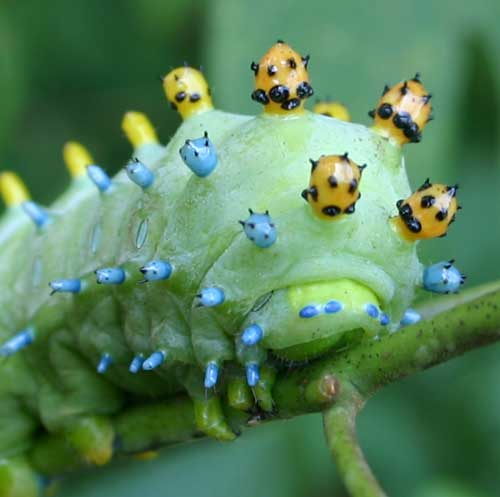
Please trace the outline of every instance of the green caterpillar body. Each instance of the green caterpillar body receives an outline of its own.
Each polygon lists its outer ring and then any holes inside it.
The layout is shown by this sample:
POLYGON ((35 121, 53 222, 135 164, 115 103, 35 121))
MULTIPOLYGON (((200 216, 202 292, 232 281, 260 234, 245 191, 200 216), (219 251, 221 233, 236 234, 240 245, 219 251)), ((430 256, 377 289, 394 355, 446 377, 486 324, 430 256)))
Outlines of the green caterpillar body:
MULTIPOLYGON (((398 200, 410 197, 401 144, 376 130, 305 111, 242 116, 202 107, 186 118, 166 147, 152 142, 139 144, 132 154, 154 174, 154 184, 145 190, 132 183, 124 170, 114 177, 110 188, 101 193, 86 175, 74 179, 69 189, 48 210, 49 222, 36 229, 20 205, 9 208, 0 223, 1 339, 6 343, 18 330, 31 330, 33 342, 22 352, 10 355, 0 364, 0 417, 13 428, 0 436, 0 452, 8 462, 0 472, 0 496, 29 497, 36 494, 32 467, 48 476, 73 466, 40 461, 29 455, 40 426, 53 437, 62 436, 73 451, 91 463, 106 464, 119 441, 115 439, 109 417, 131 403, 168 398, 185 391, 193 400, 199 430, 223 440, 235 437, 225 422, 218 399, 226 392, 245 392, 253 386, 257 404, 264 410, 272 409, 270 398, 275 357, 303 361, 340 345, 374 337, 386 330, 395 331, 423 276, 414 243, 403 235, 391 218, 398 218, 398 200), (347 164, 367 164, 358 188, 362 194, 353 215, 341 215, 332 222, 321 218, 299 195, 312 176, 309 160, 343 153, 347 164), (179 153, 184 143, 207 132, 217 154, 217 167, 206 178, 192 173, 179 153), (256 212, 269 212, 278 235, 275 243, 263 248, 249 238, 245 220, 249 208, 256 212), (167 260, 173 269, 170 278, 142 283, 141 267, 153 260, 167 260), (79 292, 50 294, 46 286, 57 278, 78 278, 82 286, 79 292), (126 277, 117 285, 97 284, 94 272, 104 267, 121 268, 126 277), (215 305, 200 305, 203 289, 222 289, 224 298, 215 305), (147 359, 157 352, 156 363, 133 375, 128 369, 133 358, 147 359), (250 345, 242 343, 242 331, 257 323, 264 335, 250 345), (341 302, 341 310, 325 311, 327 301, 341 302), (96 371, 103 357, 109 359, 104 370, 96 371), (207 386, 207 371, 215 372, 214 381, 207 386), (248 373, 257 374, 253 384, 248 373)), ((231 406, 249 410, 248 404, 238 406, 228 393, 231 406)), ((177 106, 188 105, 176 95, 177 106)))

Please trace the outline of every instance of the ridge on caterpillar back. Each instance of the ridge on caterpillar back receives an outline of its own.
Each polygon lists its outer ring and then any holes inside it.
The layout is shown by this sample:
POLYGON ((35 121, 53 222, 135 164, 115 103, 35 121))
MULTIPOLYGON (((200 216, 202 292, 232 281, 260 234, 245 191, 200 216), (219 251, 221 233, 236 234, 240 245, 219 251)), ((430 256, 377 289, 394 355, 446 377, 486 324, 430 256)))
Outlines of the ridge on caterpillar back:
MULTIPOLYGON (((174 69, 161 79, 166 97, 183 121, 167 145, 163 146, 145 114, 127 111, 121 125, 133 149, 124 169, 112 179, 83 146, 73 141, 64 147, 64 158, 72 179, 69 190, 47 209, 32 201, 21 180, 11 173, 0 174, 0 192, 8 208, 0 223, 2 306, 0 355, 10 358, 0 368, 8 388, 0 402, 37 397, 38 402, 17 435, 16 457, 7 457, 3 468, 9 478, 0 481, 0 495, 11 495, 14 478, 22 487, 15 497, 35 497, 38 473, 49 479, 83 463, 106 464, 117 449, 132 453, 152 448, 133 445, 131 433, 121 431, 113 422, 128 401, 151 403, 156 398, 167 404, 182 391, 190 397, 197 431, 224 441, 236 438, 224 415, 223 403, 247 413, 273 411, 272 386, 281 362, 313 360, 326 352, 391 333, 422 318, 411 307, 417 286, 435 293, 456 292, 465 278, 449 261, 424 268, 417 258, 416 245, 420 239, 444 236, 457 211, 456 188, 427 182, 412 195, 402 160, 402 144, 419 141, 430 114, 430 97, 417 77, 386 90, 374 113, 374 129, 324 117, 326 106, 309 113, 303 105, 313 92, 308 72, 309 59, 280 40, 256 63, 250 64, 256 79, 252 99, 263 105, 263 114, 255 116, 234 115, 214 108, 208 83, 200 71, 185 65, 174 69), (60 440, 71 449, 71 458, 61 456, 60 440), (44 364, 36 372, 26 364, 44 364), (28 378, 18 386, 12 378, 28 378), (34 440, 34 430, 45 436, 34 440)), ((8 416, 16 416, 20 409, 15 402, 8 416)))

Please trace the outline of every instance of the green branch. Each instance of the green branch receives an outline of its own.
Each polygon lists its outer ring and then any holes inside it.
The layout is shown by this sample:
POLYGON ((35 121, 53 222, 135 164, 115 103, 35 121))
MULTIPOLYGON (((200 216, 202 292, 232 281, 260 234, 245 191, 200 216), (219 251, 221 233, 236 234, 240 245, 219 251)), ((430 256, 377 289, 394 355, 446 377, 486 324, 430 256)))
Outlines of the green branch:
POLYGON ((355 393, 348 402, 336 403, 324 412, 324 428, 329 448, 336 462, 338 471, 347 489, 354 497, 387 497, 377 482, 365 458, 357 440, 355 429, 356 416, 363 404, 363 400, 355 393))
MULTIPOLYGON (((385 495, 373 476, 356 441, 355 428, 355 417, 368 398, 383 386, 472 350, 500 340, 500 281, 466 291, 461 294, 434 299, 419 309, 425 320, 377 340, 372 340, 314 362, 304 368, 278 375, 273 392, 275 411, 272 417, 264 420, 287 418, 309 412, 323 411, 327 440, 345 484, 353 497, 381 497, 385 495)), ((196 428, 192 403, 188 398, 180 397, 178 399, 127 409, 114 418, 117 453, 129 454, 192 440, 203 436, 196 428)), ((57 465, 68 461, 69 455, 61 449, 61 458, 55 456, 57 444, 53 439, 44 438, 35 446, 31 458, 37 468, 47 474, 57 474, 61 468, 57 465)), ((259 416, 225 408, 226 415, 234 431, 257 425, 263 420, 259 416)))

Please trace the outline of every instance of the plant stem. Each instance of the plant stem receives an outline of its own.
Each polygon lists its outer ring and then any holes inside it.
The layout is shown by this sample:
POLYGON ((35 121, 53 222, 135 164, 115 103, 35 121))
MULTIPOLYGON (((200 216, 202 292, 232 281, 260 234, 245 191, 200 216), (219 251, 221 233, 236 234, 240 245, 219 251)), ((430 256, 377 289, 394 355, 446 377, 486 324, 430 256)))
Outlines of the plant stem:
POLYGON ((353 399, 349 402, 336 403, 324 412, 323 416, 325 432, 329 448, 336 462, 338 472, 346 488, 352 497, 387 497, 378 483, 366 461, 357 439, 355 426, 356 416, 363 403, 361 398, 353 399))

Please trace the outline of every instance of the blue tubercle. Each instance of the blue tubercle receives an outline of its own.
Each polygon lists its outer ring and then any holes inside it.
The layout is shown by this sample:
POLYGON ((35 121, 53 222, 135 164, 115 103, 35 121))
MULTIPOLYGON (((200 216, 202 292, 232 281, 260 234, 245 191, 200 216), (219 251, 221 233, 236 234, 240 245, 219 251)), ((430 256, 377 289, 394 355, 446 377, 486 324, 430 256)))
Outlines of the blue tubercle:
POLYGON ((255 363, 250 363, 246 365, 246 370, 247 384, 251 387, 255 387, 258 383, 260 379, 260 369, 259 364, 255 363))
POLYGON ((209 362, 206 368, 204 382, 204 387, 207 389, 213 388, 217 384, 219 373, 219 366, 214 362, 209 362))
POLYGON ((152 354, 143 362, 142 369, 145 370, 152 370, 158 367, 164 362, 165 358, 165 353, 162 351, 157 351, 152 354))
POLYGON ((162 280, 167 279, 171 276, 172 272, 172 267, 170 263, 166 261, 162 260, 155 260, 146 264, 140 268, 140 272, 144 275, 144 278, 146 282, 162 280))
POLYGON ((144 189, 148 188, 153 184, 154 180, 154 173, 138 159, 134 158, 133 160, 126 165, 125 169, 127 175, 129 179, 140 187, 144 189))
POLYGON ((308 305, 304 307, 299 311, 299 316, 302 318, 312 318, 318 316, 320 313, 318 306, 312 305, 308 305))
POLYGON ((205 177, 211 174, 217 165, 218 159, 214 145, 208 137, 208 133, 206 131, 203 137, 186 141, 179 151, 181 157, 185 164, 199 177, 205 177))
POLYGON ((219 305, 223 303, 225 299, 225 295, 222 289, 215 287, 209 287, 201 290, 201 292, 195 296, 199 299, 198 306, 209 307, 213 307, 219 305))
POLYGON ((365 311, 368 315, 369 316, 375 319, 376 318, 378 318, 379 314, 379 310, 377 306, 373 304, 370 303, 365 305, 365 311))
POLYGON ((111 355, 107 353, 106 353, 104 354, 103 354, 97 367, 97 373, 102 374, 106 373, 106 372, 113 361, 111 355))
POLYGON ((50 217, 44 209, 36 203, 32 201, 26 201, 21 205, 24 211, 38 228, 42 228, 50 221, 50 217))
POLYGON ((82 287, 80 279, 57 279, 52 281, 48 284, 52 290, 51 295, 57 292, 68 293, 79 293, 82 287))
POLYGON ((109 176, 100 166, 96 165, 87 165, 87 172, 88 176, 98 189, 102 193, 106 192, 111 186, 112 182, 109 176))
POLYGON ((125 272, 122 268, 118 267, 111 267, 99 269, 95 271, 97 283, 101 284, 116 285, 122 284, 126 278, 125 272))
POLYGON ((386 326, 390 323, 390 319, 388 315, 386 313, 382 312, 380 315, 380 323, 382 326, 386 326))
POLYGON ((244 345, 249 346, 253 346, 257 344, 262 340, 264 333, 262 328, 257 324, 252 324, 244 330, 242 334, 241 339, 244 345))
POLYGON ((11 338, 4 343, 0 348, 0 357, 8 357, 30 345, 34 341, 35 337, 35 332, 34 328, 30 327, 25 329, 21 331, 11 338))
POLYGON ((436 293, 457 293, 460 287, 465 281, 466 277, 454 266, 454 260, 450 260, 437 263, 426 268, 425 268, 423 276, 423 287, 428 291, 436 293))
POLYGON ((331 314, 340 312, 343 308, 343 304, 341 302, 334 300, 330 300, 332 301, 327 302, 324 307, 324 312, 327 314, 331 314))
POLYGON ((142 355, 139 355, 134 357, 130 364, 129 368, 129 372, 133 374, 136 374, 143 368, 144 358, 142 355))
POLYGON ((276 227, 267 210, 265 213, 255 213, 249 208, 250 215, 248 219, 244 221, 239 221, 242 226, 247 237, 260 248, 267 248, 271 246, 276 242, 277 236, 277 232, 276 227))
POLYGON ((400 322, 400 326, 405 327, 403 326, 408 326, 416 323, 420 321, 421 319, 421 315, 414 309, 409 308, 405 312, 400 322))

